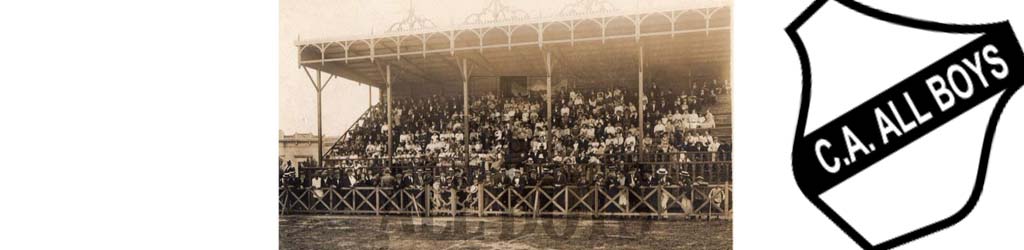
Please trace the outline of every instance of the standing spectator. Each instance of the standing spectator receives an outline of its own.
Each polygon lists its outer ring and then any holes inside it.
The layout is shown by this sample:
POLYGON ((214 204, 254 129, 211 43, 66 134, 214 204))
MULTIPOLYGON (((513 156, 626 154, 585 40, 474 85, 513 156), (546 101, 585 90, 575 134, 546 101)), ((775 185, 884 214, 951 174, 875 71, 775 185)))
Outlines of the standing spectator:
POLYGON ((313 174, 313 176, 310 182, 310 186, 312 187, 314 196, 315 198, 320 199, 324 197, 324 193, 322 189, 321 188, 323 183, 322 182, 321 174, 313 174))
POLYGON ((410 172, 406 171, 399 182, 398 187, 400 189, 405 189, 415 185, 415 181, 413 177, 410 173, 410 172))
POLYGON ((350 170, 349 170, 342 171, 346 174, 339 180, 338 188, 349 188, 354 187, 355 183, 359 182, 358 181, 355 177, 354 171, 350 170))
POLYGON ((285 166, 283 166, 284 175, 286 178, 293 177, 297 176, 297 172, 293 165, 291 160, 288 160, 285 166))
POLYGON ((433 182, 431 186, 432 188, 433 199, 434 209, 440 209, 444 205, 444 200, 441 194, 443 188, 444 188, 445 184, 443 183, 446 178, 446 174, 442 171, 441 174, 438 178, 433 178, 433 182))
POLYGON ((395 187, 397 183, 395 178, 391 175, 391 173, 390 169, 386 170, 385 170, 384 174, 380 179, 379 185, 377 186, 384 188, 393 188, 395 187))
POLYGON ((465 202, 462 207, 472 207, 473 204, 477 202, 476 198, 480 189, 479 190, 480 182, 475 179, 473 179, 472 184, 467 188, 466 189, 466 196, 465 202))

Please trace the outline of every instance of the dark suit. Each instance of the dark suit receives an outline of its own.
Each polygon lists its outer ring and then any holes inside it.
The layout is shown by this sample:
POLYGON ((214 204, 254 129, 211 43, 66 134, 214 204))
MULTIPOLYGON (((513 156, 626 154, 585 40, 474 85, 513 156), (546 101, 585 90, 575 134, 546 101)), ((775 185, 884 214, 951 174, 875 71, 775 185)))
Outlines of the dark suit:
POLYGON ((405 175, 399 183, 399 189, 404 189, 409 187, 415 184, 414 182, 414 178, 410 175, 407 175, 406 177, 405 175))
POLYGON ((342 177, 339 181, 339 187, 348 188, 353 187, 356 183, 351 182, 349 176, 342 176, 342 177))

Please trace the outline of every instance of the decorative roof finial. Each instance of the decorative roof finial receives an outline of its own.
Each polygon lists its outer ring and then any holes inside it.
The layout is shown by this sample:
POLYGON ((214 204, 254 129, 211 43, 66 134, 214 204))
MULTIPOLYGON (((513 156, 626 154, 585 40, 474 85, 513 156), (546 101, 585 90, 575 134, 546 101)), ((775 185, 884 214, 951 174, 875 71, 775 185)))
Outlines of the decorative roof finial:
POLYGON ((426 18, 421 16, 417 16, 415 12, 415 6, 412 0, 409 0, 409 8, 407 16, 402 20, 393 24, 388 28, 387 32, 397 32, 406 31, 429 28, 433 28, 437 27, 434 22, 426 18))
POLYGON ((508 5, 504 4, 502 0, 490 0, 480 12, 471 14, 464 20, 463 24, 475 24, 494 23, 519 20, 524 20, 529 18, 529 14, 522 10, 513 8, 508 5))
POLYGON ((597 13, 601 13, 618 10, 613 5, 606 0, 577 0, 576 2, 570 3, 563 7, 561 11, 560 10, 560 15, 566 16, 583 15, 597 13))

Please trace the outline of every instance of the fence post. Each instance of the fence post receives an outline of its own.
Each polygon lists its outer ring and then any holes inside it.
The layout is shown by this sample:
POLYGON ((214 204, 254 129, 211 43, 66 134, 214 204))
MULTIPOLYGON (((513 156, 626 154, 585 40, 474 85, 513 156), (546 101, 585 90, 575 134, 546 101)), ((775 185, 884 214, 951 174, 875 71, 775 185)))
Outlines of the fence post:
POLYGON ((540 202, 541 198, 541 192, 544 192, 544 190, 540 190, 539 192, 540 187, 539 185, 535 185, 534 188, 534 217, 537 218, 537 213, 539 212, 537 208, 538 206, 538 202, 540 202))
POLYGON ((327 210, 329 214, 335 212, 334 205, 334 199, 334 194, 336 193, 335 188, 326 188, 325 197, 327 198, 327 202, 325 202, 327 206, 327 210))
POLYGON ((478 213, 478 217, 482 217, 484 213, 484 192, 484 186, 481 184, 477 184, 478 189, 477 190, 477 195, 478 213))
POLYGON ((450 188, 449 191, 450 215, 455 216, 457 212, 457 205, 456 201, 458 200, 457 193, 455 190, 450 188))
MULTIPOLYGON (((573 190, 569 188, 571 186, 565 185, 567 186, 562 186, 562 188, 561 192, 563 195, 563 205, 562 207, 564 216, 567 217, 569 216, 569 200, 568 202, 569 193, 573 190)), ((557 191, 556 194, 558 193, 557 191)))
POLYGON ((375 207, 374 205, 375 214, 379 216, 380 214, 381 207, 380 206, 380 191, 381 193, 380 187, 375 187, 373 192, 375 200, 375 207))
POLYGON ((663 187, 659 182, 658 186, 656 186, 654 190, 655 194, 657 197, 655 200, 656 204, 654 204, 655 208, 655 212, 656 216, 660 218, 662 215, 662 195, 663 187))
POLYGON ((403 188, 403 189, 394 190, 399 194, 398 209, 397 213, 402 214, 404 211, 405 213, 405 199, 406 189, 403 188))
POLYGON ((727 181, 724 188, 725 192, 724 194, 724 198, 725 198, 723 202, 725 204, 723 207, 725 212, 726 210, 727 212, 727 218, 731 219, 732 217, 731 196, 732 189, 730 184, 731 183, 727 181))
POLYGON ((706 194, 705 192, 705 203, 707 203, 707 207, 708 211, 706 215, 706 220, 709 221, 711 220, 711 216, 713 211, 712 208, 713 208, 712 204, 711 189, 709 184, 708 187, 706 194))
MULTIPOLYGON (((633 206, 636 204, 633 204, 633 189, 637 189, 632 186, 625 186, 624 184, 624 188, 623 190, 617 193, 623 193, 625 190, 626 194, 626 213, 633 213, 633 206)), ((640 202, 640 199, 637 199, 637 202, 640 202)), ((634 215, 628 215, 632 217, 634 215)))
POLYGON ((689 199, 688 199, 690 210, 693 214, 688 214, 687 218, 688 217, 692 217, 697 215, 696 214, 699 212, 694 208, 694 201, 696 197, 694 196, 695 190, 691 184, 689 199))
POLYGON ((279 196, 279 215, 284 215, 286 211, 287 207, 287 205, 288 197, 290 193, 286 187, 280 191, 284 194, 282 198, 280 194, 279 196))

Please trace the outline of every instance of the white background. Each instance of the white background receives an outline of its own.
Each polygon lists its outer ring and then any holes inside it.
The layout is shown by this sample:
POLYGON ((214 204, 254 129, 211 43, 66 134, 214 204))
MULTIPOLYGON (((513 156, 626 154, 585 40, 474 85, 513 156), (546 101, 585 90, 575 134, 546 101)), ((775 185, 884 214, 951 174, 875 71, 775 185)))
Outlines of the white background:
MULTIPOLYGON (((736 249, 856 249, 860 248, 801 194, 793 178, 791 164, 791 146, 798 112, 801 89, 801 74, 799 60, 794 47, 783 29, 809 5, 812 1, 736 1, 734 15, 734 66, 735 92, 734 99, 735 175, 735 199, 734 240, 736 249)), ((1019 192, 1023 187, 1018 180, 1024 176, 1018 154, 1024 134, 1019 129, 1024 123, 1024 101, 1018 94, 1006 107, 996 133, 985 188, 978 205, 966 219, 950 228, 905 245, 903 249, 956 249, 973 248, 1022 249, 1019 237, 1024 220, 1024 203, 1020 199, 1019 192)), ((928 20, 953 23, 984 23, 1010 19, 1020 37, 1024 16, 1020 12, 1023 6, 1012 6, 1016 1, 885 1, 875 0, 862 3, 885 11, 928 20)), ((900 52, 882 48, 859 48, 850 43, 851 50, 883 56, 900 52)))
POLYGON ((0 161, 0 249, 277 249, 276 179, 277 149, 277 1, 106 1, 42 1, 5 1, 0 4, 0 161))
MULTIPOLYGON (((0 140, 0 191, 0 249, 277 249, 276 179, 277 99, 277 6, 275 1, 19 1, 0 4, 0 140)), ((734 10, 735 154, 736 203, 734 237, 736 249, 857 249, 856 245, 801 195, 792 177, 790 151, 799 102, 800 70, 795 50, 783 30, 811 1, 736 1, 734 10)), ((1024 103, 1019 96, 1008 103, 994 142, 985 192, 973 213, 956 226, 907 245, 906 249, 1022 248, 1018 240, 1024 220, 1018 192, 1024 172, 1016 156, 1024 135, 1018 128, 1024 127, 1024 103)), ((912 1, 866 1, 870 5, 892 12, 942 22, 977 23, 1008 19, 1018 27, 1024 24, 1021 7, 988 1, 912 1)))

